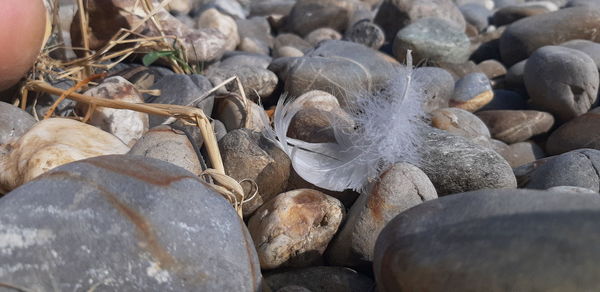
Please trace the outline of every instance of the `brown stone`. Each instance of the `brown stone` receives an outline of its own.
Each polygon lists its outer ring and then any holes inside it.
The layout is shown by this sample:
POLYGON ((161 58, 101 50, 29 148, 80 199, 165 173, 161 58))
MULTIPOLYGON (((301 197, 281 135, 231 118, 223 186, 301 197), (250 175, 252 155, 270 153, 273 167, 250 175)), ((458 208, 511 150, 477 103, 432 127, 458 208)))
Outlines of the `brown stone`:
POLYGON ((450 132, 451 133, 462 136, 476 143, 481 144, 479 142, 487 140, 492 137, 486 125, 475 115, 468 111, 457 108, 442 108, 431 112, 431 122, 433 127, 450 132))
POLYGON ((315 190, 301 189, 280 194, 260 208, 250 219, 248 223, 248 228, 255 244, 262 269, 271 269, 284 266, 303 267, 319 262, 323 253, 340 226, 345 214, 343 205, 336 199, 315 190))
POLYGON ((546 112, 527 110, 491 110, 477 113, 477 116, 488 126, 493 137, 509 144, 525 141, 533 136, 544 133, 551 129, 554 123, 554 119, 552 115, 546 112))
POLYGON ((551 134, 546 144, 546 149, 550 155, 555 155, 560 154, 581 148, 590 148, 600 150, 600 112, 594 111, 590 111, 568 122, 560 127, 551 134))
POLYGON ((527 141, 525 142, 520 142, 509 145, 507 145, 502 149, 497 152, 503 156, 507 161, 511 167, 515 168, 535 161, 544 157, 545 156, 544 152, 541 147, 536 144, 532 142, 527 141))
POLYGON ((390 221, 398 214, 425 201, 437 198, 437 191, 425 173, 413 165, 399 162, 383 173, 367 194, 362 194, 349 211, 347 221, 328 249, 328 262, 334 265, 368 268, 372 265, 374 245, 380 232, 385 226, 390 221))

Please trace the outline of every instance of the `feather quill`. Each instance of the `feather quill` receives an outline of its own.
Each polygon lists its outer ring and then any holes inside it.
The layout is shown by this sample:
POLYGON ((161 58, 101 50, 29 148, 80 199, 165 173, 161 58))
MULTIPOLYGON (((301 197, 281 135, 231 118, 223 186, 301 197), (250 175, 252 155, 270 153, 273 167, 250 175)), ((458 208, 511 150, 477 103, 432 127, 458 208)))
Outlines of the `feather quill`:
POLYGON ((303 100, 301 98, 293 100, 285 97, 280 98, 274 113, 274 130, 267 130, 266 136, 275 142, 290 158, 295 171, 305 180, 319 187, 335 191, 347 189, 362 190, 369 182, 378 178, 380 173, 396 162, 403 161, 418 164, 419 129, 424 117, 422 106, 424 95, 418 81, 413 76, 411 52, 407 53, 407 66, 396 66, 387 85, 377 92, 367 92, 359 96, 356 103, 349 106, 347 110, 351 116, 354 124, 349 126, 334 115, 329 117, 336 138, 336 143, 311 143, 287 137, 287 132, 293 117, 302 109, 303 100))

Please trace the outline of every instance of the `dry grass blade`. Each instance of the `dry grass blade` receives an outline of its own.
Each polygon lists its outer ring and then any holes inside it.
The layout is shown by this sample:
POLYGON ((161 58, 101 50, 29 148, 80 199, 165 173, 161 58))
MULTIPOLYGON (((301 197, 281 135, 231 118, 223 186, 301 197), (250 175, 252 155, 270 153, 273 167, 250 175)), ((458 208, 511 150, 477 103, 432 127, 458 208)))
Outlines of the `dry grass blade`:
MULTIPOLYGON (((215 135, 208 118, 201 109, 193 107, 176 105, 164 104, 131 103, 117 100, 113 100, 95 97, 68 91, 53 87, 44 81, 30 81, 27 85, 27 89, 34 91, 43 92, 60 95, 73 100, 87 104, 93 107, 99 106, 120 109, 124 109, 164 116, 168 116, 179 119, 186 124, 197 126, 204 140, 206 149, 213 169, 206 170, 202 175, 208 175, 212 177, 216 183, 213 187, 227 199, 231 202, 240 216, 242 216, 241 209, 242 204, 249 200, 244 200, 244 191, 239 182, 226 175, 215 135)), ((254 184, 255 191, 252 198, 256 195, 257 189, 255 182, 254 184)))
POLYGON ((34 291, 25 288, 10 284, 2 282, 0 282, 0 287, 6 288, 12 290, 20 292, 32 292, 34 291))

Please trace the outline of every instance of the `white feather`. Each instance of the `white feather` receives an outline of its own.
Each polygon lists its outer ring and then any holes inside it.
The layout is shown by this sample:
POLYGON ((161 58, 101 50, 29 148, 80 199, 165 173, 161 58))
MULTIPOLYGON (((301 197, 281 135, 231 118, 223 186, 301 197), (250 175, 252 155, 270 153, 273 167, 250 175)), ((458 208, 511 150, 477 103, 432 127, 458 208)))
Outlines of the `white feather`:
POLYGON ((396 67, 386 87, 375 93, 366 93, 362 96, 357 96, 357 102, 348 109, 353 119, 355 127, 349 129, 348 124, 337 121, 334 114, 330 118, 337 143, 310 143, 287 137, 287 132, 292 119, 302 108, 303 101, 299 99, 293 100, 283 97, 279 101, 274 114, 274 132, 267 132, 266 135, 278 143, 281 149, 290 156, 295 171, 305 180, 319 187, 336 191, 347 189, 359 190, 365 187, 368 182, 378 178, 381 172, 396 162, 403 161, 418 163, 419 126, 424 115, 422 108, 423 96, 422 89, 413 78, 412 61, 409 51, 407 55, 407 67, 396 67))

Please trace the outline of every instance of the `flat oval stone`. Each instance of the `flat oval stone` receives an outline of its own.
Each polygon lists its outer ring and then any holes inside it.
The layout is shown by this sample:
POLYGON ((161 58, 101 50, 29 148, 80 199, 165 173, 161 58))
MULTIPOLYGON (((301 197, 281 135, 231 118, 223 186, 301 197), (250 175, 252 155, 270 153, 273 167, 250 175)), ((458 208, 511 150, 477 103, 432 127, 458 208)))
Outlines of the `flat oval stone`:
POLYGON ((509 145, 507 145, 503 148, 496 151, 499 153, 506 159, 510 166, 514 168, 533 162, 546 156, 542 148, 536 144, 532 142, 524 141, 526 142, 520 142, 509 145))
POLYGON ((36 122, 34 118, 26 112, 17 107, 10 104, 4 102, 0 102, 0 121, 3 121, 0 125, 0 144, 4 144, 17 139, 28 131, 36 122))
POLYGON ((600 124, 600 112, 596 111, 590 111, 564 124, 553 132, 548 139, 546 144, 546 148, 549 154, 554 155, 564 153, 575 149, 588 148, 600 150, 600 137, 594 133, 598 133, 600 124))
POLYGON ((506 6, 499 9, 493 14, 492 21, 495 26, 501 26, 510 24, 518 20, 535 15, 551 12, 543 6, 539 5, 515 5, 513 6, 506 6))
POLYGON ((433 127, 450 132, 450 133, 462 136, 478 144, 482 144, 482 140, 487 140, 492 137, 489 130, 484 122, 475 115, 467 111, 457 108, 443 108, 433 111, 431 114, 431 122, 433 127))
POLYGON ((547 13, 536 15, 522 19, 508 26, 500 39, 500 50, 504 64, 510 66, 520 61, 525 59, 537 49, 549 45, 556 45, 569 40, 578 39, 584 39, 596 42, 600 42, 600 34, 595 32, 600 24, 600 8, 578 7, 560 9, 555 12, 547 13), (577 21, 569 21, 573 19, 577 19, 577 21))
POLYGON ((555 186, 575 186, 587 188, 597 192, 600 190, 600 178, 598 169, 600 169, 600 151, 593 149, 578 149, 555 156, 549 157, 537 162, 533 170, 526 175, 527 179, 526 188, 545 189, 555 186))
POLYGON ((444 19, 430 17, 417 20, 398 31, 393 41, 393 54, 400 62, 404 61, 408 50, 412 50, 413 61, 415 64, 425 60, 429 60, 435 62, 462 63, 467 61, 470 53, 469 49, 470 43, 469 39, 465 33, 459 29, 454 27, 451 22, 444 19))
POLYGON ((389 221, 402 212, 425 201, 437 198, 436 190, 427 176, 419 168, 407 163, 397 163, 383 173, 368 193, 362 194, 352 206, 344 226, 329 245, 327 255, 328 261, 331 265, 357 267, 368 270, 372 265, 375 242, 380 232, 389 221))
POLYGON ((111 291, 261 291, 261 276, 257 256, 247 229, 229 203, 190 172, 166 162, 137 156, 115 155, 84 160, 62 166, 2 197, 0 203, 0 282, 35 291, 52 291, 59 287, 68 291, 97 289, 111 291))
POLYGON ((577 194, 566 192, 523 190, 483 190, 449 196, 426 202, 399 215, 387 225, 381 233, 375 248, 374 272, 379 292, 404 291, 448 291, 448 287, 458 291, 590 291, 598 288, 596 263, 600 260, 600 254, 596 247, 600 242, 600 235, 596 232, 600 227, 600 197, 596 194, 577 194))
POLYGON ((288 16, 290 29, 302 36, 306 36, 312 31, 318 28, 325 27, 333 28, 338 31, 343 31, 347 26, 352 13, 360 6, 360 1, 328 0, 298 0, 288 16))
POLYGON ((524 141, 536 135, 544 133, 550 130, 554 123, 554 119, 552 115, 545 112, 526 110, 492 110, 488 111, 481 111, 476 114, 488 127, 493 138, 497 139, 510 144, 524 141))
POLYGON ((526 87, 530 97, 531 103, 534 107, 555 114, 561 122, 567 121, 588 111, 597 99, 600 80, 597 68, 593 60, 586 54, 578 50, 557 46, 546 46, 535 51, 528 60, 525 66, 524 79, 526 87))
POLYGON ((341 202, 316 190, 304 189, 299 189, 280 194, 260 207, 248 222, 248 228, 255 244, 262 269, 272 269, 280 267, 306 267, 322 261, 321 257, 329 243, 337 231, 346 214, 341 202))
POLYGON ((494 151, 483 146, 478 145, 462 137, 438 129, 430 128, 424 137, 424 148, 420 149, 421 157, 420 167, 427 175, 434 185, 439 196, 487 188, 516 188, 516 180, 511 167, 502 156, 494 151))

